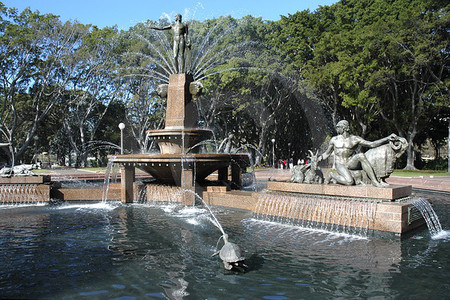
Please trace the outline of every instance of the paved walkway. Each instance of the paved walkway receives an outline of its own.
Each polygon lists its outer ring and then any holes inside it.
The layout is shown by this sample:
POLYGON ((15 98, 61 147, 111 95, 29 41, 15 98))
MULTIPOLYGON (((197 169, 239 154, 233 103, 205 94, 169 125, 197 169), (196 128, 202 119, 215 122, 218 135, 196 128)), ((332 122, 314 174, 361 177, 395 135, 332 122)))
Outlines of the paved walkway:
MULTIPOLYGON (((392 176, 388 178, 387 182, 391 184, 406 185, 412 185, 413 188, 431 190, 441 191, 450 193, 450 176, 435 176, 407 177, 402 177, 392 176)), ((104 178, 104 171, 93 171, 71 168, 49 169, 47 174, 52 176, 56 181, 60 177, 71 177, 73 178, 80 177, 87 180, 90 176, 93 179, 104 178)), ((261 181, 274 180, 288 180, 291 176, 290 170, 282 169, 265 169, 261 170, 256 170, 255 173, 256 178, 261 181)), ((137 175, 145 176, 145 174, 140 172, 137 175)))
MULTIPOLYGON (((403 185, 412 185, 413 188, 420 189, 433 190, 446 192, 450 193, 450 176, 434 176, 406 177, 402 177, 392 176, 387 179, 388 184, 403 185)), ((270 169, 266 169, 264 170, 258 170, 255 172, 257 180, 285 180, 289 179, 291 175, 290 170, 270 169)))
POLYGON ((435 177, 431 176, 409 177, 402 177, 392 176, 387 179, 387 182, 391 184, 407 185, 411 185, 415 188, 419 189, 434 190, 446 192, 450 193, 450 176, 439 176, 435 177))

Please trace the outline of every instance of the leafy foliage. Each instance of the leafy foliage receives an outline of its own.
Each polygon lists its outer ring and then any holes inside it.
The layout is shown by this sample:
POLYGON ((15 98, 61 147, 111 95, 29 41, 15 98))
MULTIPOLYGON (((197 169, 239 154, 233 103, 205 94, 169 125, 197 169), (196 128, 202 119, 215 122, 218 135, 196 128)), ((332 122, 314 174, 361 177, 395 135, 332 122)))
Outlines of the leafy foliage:
MULTIPOLYGON (((333 5, 320 7, 315 11, 304 10, 281 17, 279 21, 271 22, 250 16, 237 19, 227 16, 201 22, 194 20, 187 21, 192 45, 187 51, 187 70, 204 84, 204 93, 196 102, 200 116, 199 125, 213 130, 218 144, 227 137, 232 137, 235 151, 244 150, 253 152, 257 163, 269 162, 273 145, 278 158, 305 158, 308 149, 321 147, 333 133, 330 128, 341 119, 348 119, 355 134, 371 139, 394 132, 406 138, 409 142, 407 168, 414 168, 414 151, 429 138, 437 150, 444 142, 450 104, 448 68, 449 56, 449 5, 437 0, 341 0, 333 5)), ((85 165, 89 155, 103 157, 117 151, 119 141, 118 122, 126 123, 127 148, 143 153, 150 148, 145 131, 162 127, 166 103, 156 95, 157 85, 167 82, 174 65, 170 32, 155 31, 149 27, 169 25, 169 20, 147 21, 119 33, 115 27, 99 28, 74 22, 61 22, 57 16, 26 10, 19 12, 0 3, 0 141, 9 145, 1 148, 10 164, 20 160, 31 160, 35 152, 50 151, 62 160, 71 153, 77 153, 79 164, 85 165)))

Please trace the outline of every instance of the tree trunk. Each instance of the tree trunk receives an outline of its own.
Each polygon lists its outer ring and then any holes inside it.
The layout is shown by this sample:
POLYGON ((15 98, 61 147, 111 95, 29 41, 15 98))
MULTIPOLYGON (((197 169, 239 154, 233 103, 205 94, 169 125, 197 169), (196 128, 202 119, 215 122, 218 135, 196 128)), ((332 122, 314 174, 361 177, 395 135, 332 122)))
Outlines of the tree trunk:
POLYGON ((415 134, 411 134, 407 136, 408 143, 408 147, 406 151, 407 153, 407 163, 405 168, 403 169, 410 170, 414 170, 418 169, 415 166, 415 160, 414 145, 413 140, 415 136, 415 134))

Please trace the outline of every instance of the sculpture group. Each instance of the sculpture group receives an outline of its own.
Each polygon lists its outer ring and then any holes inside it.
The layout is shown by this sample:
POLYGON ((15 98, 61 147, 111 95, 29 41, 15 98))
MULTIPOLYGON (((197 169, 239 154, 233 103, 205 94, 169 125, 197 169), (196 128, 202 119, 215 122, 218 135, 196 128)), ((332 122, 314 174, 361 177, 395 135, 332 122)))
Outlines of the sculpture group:
POLYGON ((345 185, 360 185, 371 184, 377 187, 383 187, 388 185, 385 181, 393 171, 396 159, 400 157, 405 151, 407 147, 407 140, 392 133, 387 137, 371 142, 350 133, 349 123, 345 120, 341 120, 336 126, 337 135, 331 138, 327 150, 319 156, 311 152, 310 163, 303 166, 295 166, 292 172, 291 181, 301 183, 335 183, 345 185), (318 164, 319 162, 328 158, 334 153, 334 169, 324 178, 318 164), (361 147, 371 148, 364 152, 356 152, 361 147))

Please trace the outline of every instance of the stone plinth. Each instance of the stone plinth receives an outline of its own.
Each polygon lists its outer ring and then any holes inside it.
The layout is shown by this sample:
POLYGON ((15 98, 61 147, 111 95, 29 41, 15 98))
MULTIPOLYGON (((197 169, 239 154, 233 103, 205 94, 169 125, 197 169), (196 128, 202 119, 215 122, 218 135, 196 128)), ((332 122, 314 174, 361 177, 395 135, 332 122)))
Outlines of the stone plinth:
POLYGON ((373 223, 371 227, 375 230, 388 232, 392 232, 401 234, 420 226, 424 225, 425 223, 424 219, 420 215, 418 211, 414 214, 419 214, 419 217, 413 217, 414 211, 417 210, 412 204, 404 203, 386 202, 376 204, 377 205, 373 223))
POLYGON ((225 192, 221 189, 216 189, 219 187, 215 187, 211 190, 209 186, 207 190, 203 192, 203 198, 205 202, 209 205, 215 205, 219 206, 228 207, 253 211, 257 203, 258 199, 258 194, 253 192, 243 191, 227 191, 225 192))
POLYGON ((50 186, 51 176, 14 176, 12 177, 0 178, 0 203, 4 204, 15 203, 25 203, 46 202, 50 201, 51 184, 50 186))
POLYGON ((349 186, 330 184, 327 185, 323 184, 306 184, 275 181, 269 181, 267 185, 268 190, 291 192, 305 194, 312 194, 332 196, 351 197, 359 198, 380 199, 387 201, 394 201, 398 199, 411 196, 412 186, 391 185, 388 187, 381 188, 372 186, 349 186))
POLYGON ((401 234, 424 224, 424 221, 411 203, 405 202, 380 202, 368 199, 330 196, 324 196, 283 192, 281 193, 271 191, 267 193, 262 193, 258 195, 258 203, 253 207, 253 212, 258 215, 268 215, 277 217, 279 219, 289 220, 295 224, 313 223, 318 224, 330 224, 345 227, 363 228, 369 230, 373 230, 401 234))
POLYGON ((260 211, 262 206, 266 209, 267 203, 255 207, 257 213, 269 213, 284 218, 293 218, 321 223, 333 224, 341 226, 359 226, 358 224, 372 230, 401 234, 424 224, 423 219, 411 203, 393 201, 408 198, 411 194, 411 186, 397 186, 393 185, 383 188, 371 186, 350 186, 336 185, 304 184, 272 181, 267 183, 267 188, 272 192, 267 194, 261 200, 276 206, 274 200, 283 202, 283 207, 290 207, 282 210, 272 209, 260 211))
MULTIPOLYGON (((52 197, 58 199, 62 201, 102 201, 103 195, 103 187, 61 187, 52 191, 52 197)), ((120 184, 111 184, 108 193, 108 199, 106 200, 111 200, 115 201, 120 200, 121 196, 121 189, 120 184)))
POLYGON ((193 83, 193 77, 188 74, 171 74, 169 79, 166 114, 165 127, 166 129, 187 128, 194 128, 197 120, 197 112, 193 103, 192 102, 192 96, 189 91, 189 86, 192 81, 193 83))
POLYGON ((47 175, 42 175, 44 176, 22 176, 4 177, 0 178, 0 184, 40 184, 47 183, 51 181, 51 176, 47 175))

